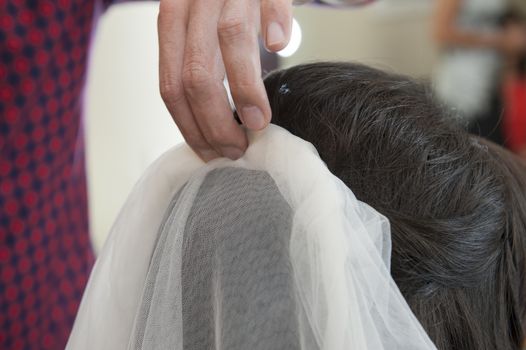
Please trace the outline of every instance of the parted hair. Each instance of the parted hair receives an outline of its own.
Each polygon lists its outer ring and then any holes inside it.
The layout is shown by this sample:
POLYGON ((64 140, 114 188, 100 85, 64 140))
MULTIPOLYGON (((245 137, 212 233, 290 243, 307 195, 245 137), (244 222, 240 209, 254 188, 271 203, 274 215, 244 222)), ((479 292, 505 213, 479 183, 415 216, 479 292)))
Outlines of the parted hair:
POLYGON ((489 142, 470 135, 463 131, 435 100, 427 85, 406 77, 351 63, 312 63, 274 72, 265 78, 265 83, 273 114, 272 122, 313 144, 330 170, 352 190, 359 199, 369 204, 389 219, 392 232, 392 253, 391 274, 411 308, 437 347, 446 350, 459 349, 472 350, 519 349, 524 336, 526 315, 526 167, 509 152, 489 142))

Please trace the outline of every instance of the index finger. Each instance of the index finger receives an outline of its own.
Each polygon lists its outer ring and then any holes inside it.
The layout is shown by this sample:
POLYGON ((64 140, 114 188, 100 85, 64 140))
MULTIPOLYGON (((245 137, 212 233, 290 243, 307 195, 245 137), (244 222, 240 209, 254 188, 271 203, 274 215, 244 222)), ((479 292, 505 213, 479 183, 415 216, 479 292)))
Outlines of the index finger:
POLYGON ((188 144, 203 160, 207 161, 219 157, 215 150, 207 142, 196 122, 185 95, 182 83, 182 72, 186 32, 186 27, 188 18, 189 4, 189 0, 161 0, 159 5, 158 26, 159 50, 159 80, 161 96, 174 121, 188 144))
POLYGON ((238 125, 234 119, 223 82, 225 73, 220 53, 217 35, 217 23, 223 3, 218 0, 192 0, 188 28, 188 35, 185 50, 183 73, 183 84, 187 98, 198 125, 207 141, 218 153, 233 159, 240 158, 249 144, 244 130, 238 125))

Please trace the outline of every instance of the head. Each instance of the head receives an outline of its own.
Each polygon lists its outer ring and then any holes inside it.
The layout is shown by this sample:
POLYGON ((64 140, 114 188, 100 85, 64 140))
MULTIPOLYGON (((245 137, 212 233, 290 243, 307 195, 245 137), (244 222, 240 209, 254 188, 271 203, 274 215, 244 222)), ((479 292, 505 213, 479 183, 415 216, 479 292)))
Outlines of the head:
POLYGON ((523 338, 526 312, 526 168, 511 154, 497 146, 469 135, 455 124, 435 101, 427 87, 408 78, 387 73, 361 65, 346 63, 318 63, 298 66, 269 74, 265 82, 273 113, 273 122, 313 144, 331 171, 351 189, 359 199, 369 204, 390 220, 392 233, 392 276, 415 314, 439 349, 518 349, 523 338))

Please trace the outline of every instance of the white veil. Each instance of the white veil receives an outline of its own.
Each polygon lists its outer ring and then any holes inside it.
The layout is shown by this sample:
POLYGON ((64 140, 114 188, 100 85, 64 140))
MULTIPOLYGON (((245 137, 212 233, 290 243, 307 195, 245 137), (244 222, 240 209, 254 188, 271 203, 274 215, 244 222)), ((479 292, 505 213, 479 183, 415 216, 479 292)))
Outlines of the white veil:
POLYGON ((152 165, 136 186, 120 213, 91 274, 68 344, 66 349, 202 349, 202 345, 187 341, 201 337, 195 330, 211 338, 215 349, 366 349, 385 350, 436 349, 413 314, 390 275, 390 232, 388 220, 366 204, 357 200, 350 189, 329 171, 312 145, 294 136, 282 128, 272 125, 264 131, 250 134, 250 146, 243 158, 237 161, 222 159, 203 164, 185 144, 169 150, 152 165), (259 233, 254 245, 236 247, 240 237, 250 241, 254 235, 240 236, 238 227, 226 236, 218 231, 231 229, 232 225, 259 233), (193 332, 184 322, 203 317, 211 329, 205 332, 198 323, 193 332), (205 302, 197 302, 191 293, 202 293, 198 283, 206 283, 205 302), (218 218, 211 215, 210 208, 222 211, 218 218), (244 193, 251 193, 255 200, 245 200, 244 193), (295 345, 281 343, 288 336, 295 345), (266 231, 276 233, 265 239, 266 231), (271 271, 277 266, 282 266, 278 272, 271 271), (209 243, 208 236, 217 238, 209 243), (193 252, 205 252, 197 257, 193 252))

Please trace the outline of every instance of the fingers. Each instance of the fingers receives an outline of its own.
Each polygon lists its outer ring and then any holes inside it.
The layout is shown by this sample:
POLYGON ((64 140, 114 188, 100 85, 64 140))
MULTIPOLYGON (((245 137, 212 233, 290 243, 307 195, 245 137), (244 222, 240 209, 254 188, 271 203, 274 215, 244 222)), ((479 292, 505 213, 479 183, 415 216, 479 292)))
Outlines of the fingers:
POLYGON ((217 34, 217 25, 224 1, 191 0, 192 4, 190 9, 187 39, 185 48, 182 78, 184 90, 197 124, 204 137, 217 153, 233 159, 240 158, 248 145, 245 133, 234 119, 223 82, 225 72, 223 67, 217 34))
POLYGON ((189 145, 206 161, 221 155, 236 159, 242 155, 248 144, 245 133, 232 116, 223 82, 225 71, 228 77, 233 99, 239 114, 245 126, 251 129, 263 129, 271 120, 271 111, 261 76, 257 35, 257 26, 261 21, 267 47, 271 50, 279 50, 286 46, 290 36, 291 26, 291 0, 261 0, 261 14, 258 0, 161 0, 159 22, 160 66, 160 84, 162 97, 175 121, 189 145))
POLYGON ((203 160, 208 161, 220 156, 206 140, 199 128, 195 120, 191 109, 185 96, 182 81, 182 73, 184 50, 188 12, 189 1, 185 0, 161 0, 158 21, 159 49, 159 76, 161 96, 174 120, 188 144, 203 160))
POLYGON ((261 24, 266 48, 270 51, 275 52, 284 49, 290 40, 292 21, 292 1, 288 0, 261 0, 261 24))
POLYGON ((261 75, 261 71, 257 35, 257 27, 254 23, 259 23, 259 7, 256 0, 225 0, 222 13, 217 28, 221 51, 233 99, 241 119, 247 128, 258 130, 267 126, 271 118, 271 111, 261 75))

